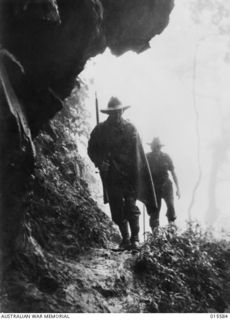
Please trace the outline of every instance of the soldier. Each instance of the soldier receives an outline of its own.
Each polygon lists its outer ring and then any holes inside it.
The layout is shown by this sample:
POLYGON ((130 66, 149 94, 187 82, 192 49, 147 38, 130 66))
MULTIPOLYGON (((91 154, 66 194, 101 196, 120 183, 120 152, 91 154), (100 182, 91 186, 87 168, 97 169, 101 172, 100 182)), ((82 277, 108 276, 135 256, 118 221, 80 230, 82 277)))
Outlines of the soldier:
POLYGON ((176 176, 173 163, 169 155, 160 151, 164 144, 161 144, 160 139, 157 137, 149 144, 151 148, 151 152, 147 153, 147 158, 154 183, 157 200, 158 207, 153 211, 147 207, 148 212, 150 216, 150 226, 154 231, 154 228, 159 226, 159 215, 161 207, 161 202, 163 198, 167 207, 167 211, 166 215, 168 219, 169 223, 175 221, 176 219, 174 204, 173 188, 172 183, 167 172, 171 172, 172 177, 174 182, 176 186, 176 194, 180 199, 180 193, 177 176, 176 176))
POLYGON ((122 237, 122 241, 120 245, 120 250, 133 249, 137 249, 139 241, 139 218, 140 212, 136 204, 136 200, 138 199, 148 204, 151 208, 156 208, 156 198, 150 172, 140 139, 139 135, 135 127, 128 121, 122 118, 123 112, 130 106, 123 106, 117 98, 112 97, 108 104, 107 109, 101 110, 101 112, 108 114, 107 120, 97 125, 92 132, 90 138, 88 146, 88 154, 91 159, 100 172, 104 189, 104 203, 109 202, 112 219, 118 226, 122 237), (129 226, 131 231, 131 239, 129 232, 129 226))

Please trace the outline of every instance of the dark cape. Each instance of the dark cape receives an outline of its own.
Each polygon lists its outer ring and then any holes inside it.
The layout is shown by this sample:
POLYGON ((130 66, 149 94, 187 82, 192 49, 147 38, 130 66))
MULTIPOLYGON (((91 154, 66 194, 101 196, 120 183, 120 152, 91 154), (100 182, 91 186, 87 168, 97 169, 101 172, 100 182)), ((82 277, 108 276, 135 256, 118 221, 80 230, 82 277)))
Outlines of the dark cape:
POLYGON ((141 142, 139 136, 137 140, 136 151, 136 158, 138 177, 138 188, 137 199, 142 202, 146 205, 154 210, 157 206, 157 202, 154 184, 146 156, 141 142))
MULTIPOLYGON (((135 127, 129 122, 121 118, 121 123, 113 125, 108 117, 106 121, 97 125, 92 132, 89 140, 88 149, 88 154, 90 158, 94 163, 96 167, 100 168, 102 161, 109 161, 111 165, 115 168, 115 174, 122 176, 135 191, 136 200, 139 200, 149 207, 153 209, 157 207, 157 203, 154 186, 149 167, 143 148, 140 137, 135 127)), ((101 173, 104 195, 104 203, 108 203, 107 190, 107 181, 105 175, 101 173)))

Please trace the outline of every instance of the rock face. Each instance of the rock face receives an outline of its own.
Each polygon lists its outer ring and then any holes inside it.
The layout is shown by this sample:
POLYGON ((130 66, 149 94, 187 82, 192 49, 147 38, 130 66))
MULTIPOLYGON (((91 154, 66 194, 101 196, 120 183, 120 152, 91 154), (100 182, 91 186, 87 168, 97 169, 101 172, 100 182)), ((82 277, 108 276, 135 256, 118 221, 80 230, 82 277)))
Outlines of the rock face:
POLYGON ((104 20, 106 44, 114 54, 119 55, 129 50, 132 50, 139 53, 149 48, 149 41, 157 34, 161 33, 168 23, 169 19, 169 15, 173 7, 173 1, 163 0, 147 0, 142 1, 134 0, 129 1, 123 0, 118 1, 110 0, 102 0, 104 11, 104 20))
POLYGON ((24 74, 18 71, 18 67, 7 64, 7 70, 17 95, 23 103, 33 135, 36 135, 41 126, 46 120, 51 118, 60 107, 59 101, 54 97, 53 92, 62 99, 69 95, 73 87, 76 76, 81 72, 88 58, 104 51, 107 46, 118 56, 128 50, 140 52, 146 49, 151 38, 160 33, 168 24, 169 16, 173 6, 173 0, 102 0, 44 0, 40 1, 22 0, 2 0, 0 9, 2 13, 2 26, 1 43, 2 47, 14 55, 24 68, 24 74))
POLYGON ((146 49, 151 38, 158 34, 167 26, 170 13, 173 7, 173 0, 42 0, 38 1, 30 0, 0 0, 1 27, 0 44, 0 103, 1 107, 0 116, 1 133, 0 138, 1 153, 0 174, 1 208, 1 241, 4 247, 14 247, 16 237, 19 232, 23 216, 18 207, 18 202, 27 186, 29 176, 33 171, 35 152, 32 140, 47 123, 63 106, 62 102, 70 93, 74 86, 76 77, 82 70, 87 60, 91 57, 104 51, 106 47, 110 48, 114 54, 119 55, 128 50, 140 52, 146 49))

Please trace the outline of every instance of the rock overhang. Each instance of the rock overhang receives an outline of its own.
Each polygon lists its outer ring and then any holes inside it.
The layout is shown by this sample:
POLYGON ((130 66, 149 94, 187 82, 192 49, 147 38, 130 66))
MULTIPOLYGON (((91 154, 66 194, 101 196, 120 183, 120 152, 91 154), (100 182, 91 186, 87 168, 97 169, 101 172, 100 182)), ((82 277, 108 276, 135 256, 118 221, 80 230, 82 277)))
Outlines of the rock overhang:
POLYGON ((57 98, 64 99, 69 96, 75 84, 77 75, 83 70, 88 59, 103 52, 108 46, 112 53, 119 56, 129 50, 140 53, 149 47, 149 41, 156 35, 162 32, 169 22, 169 17, 174 5, 174 0, 46 0, 37 1, 33 0, 2 0, 0 5, 2 14, 1 39, 1 46, 10 52, 20 63, 23 67, 25 72, 21 74, 16 66, 10 61, 4 60, 13 86, 17 96, 24 106, 33 136, 37 134, 41 128, 62 106, 57 98))

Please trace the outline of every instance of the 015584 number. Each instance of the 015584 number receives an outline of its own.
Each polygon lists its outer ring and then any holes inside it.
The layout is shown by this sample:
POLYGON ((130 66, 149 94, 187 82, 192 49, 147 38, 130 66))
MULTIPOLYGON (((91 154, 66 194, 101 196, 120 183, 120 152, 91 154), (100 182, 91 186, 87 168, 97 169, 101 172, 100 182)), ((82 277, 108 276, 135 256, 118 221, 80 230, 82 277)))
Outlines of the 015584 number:
POLYGON ((228 319, 228 314, 217 314, 211 313, 210 315, 210 319, 228 319))

